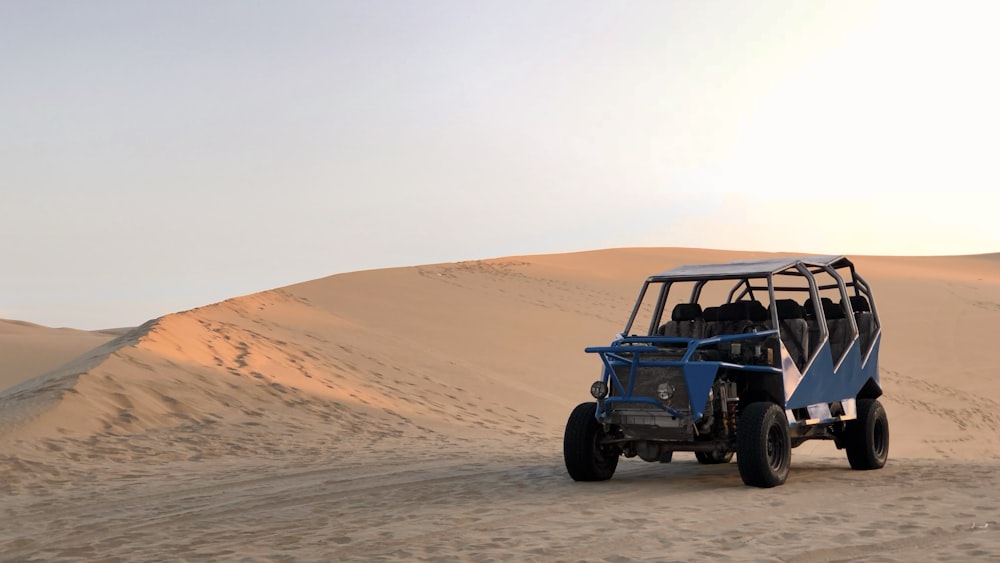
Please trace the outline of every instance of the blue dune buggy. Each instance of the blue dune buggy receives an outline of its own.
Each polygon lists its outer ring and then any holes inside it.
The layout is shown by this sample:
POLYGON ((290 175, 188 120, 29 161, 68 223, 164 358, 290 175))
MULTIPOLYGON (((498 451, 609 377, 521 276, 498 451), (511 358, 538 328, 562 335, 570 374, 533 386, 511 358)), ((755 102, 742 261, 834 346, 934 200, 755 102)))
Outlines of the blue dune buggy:
POLYGON ((888 456, 889 437, 886 413, 877 398, 882 394, 878 371, 881 326, 870 287, 844 256, 818 256, 682 266, 647 278, 624 330, 609 346, 586 348, 603 360, 603 376, 590 387, 594 400, 578 405, 568 419, 564 437, 564 459, 569 475, 579 482, 611 479, 622 456, 669 463, 675 451, 691 451, 702 464, 728 463, 736 454, 739 472, 745 485, 770 488, 786 482, 792 449, 811 439, 833 440, 838 449, 845 449, 851 468, 863 470, 883 468, 888 456))

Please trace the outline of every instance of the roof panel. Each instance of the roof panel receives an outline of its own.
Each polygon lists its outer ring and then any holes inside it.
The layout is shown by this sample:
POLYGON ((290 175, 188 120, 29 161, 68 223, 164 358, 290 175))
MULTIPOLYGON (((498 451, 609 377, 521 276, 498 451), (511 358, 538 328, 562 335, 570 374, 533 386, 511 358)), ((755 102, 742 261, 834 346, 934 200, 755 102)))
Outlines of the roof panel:
POLYGON ((834 255, 825 256, 806 256, 737 261, 717 264, 702 264, 684 265, 653 275, 650 279, 702 277, 762 276, 789 268, 800 262, 810 265, 830 265, 843 260, 844 256, 834 255))

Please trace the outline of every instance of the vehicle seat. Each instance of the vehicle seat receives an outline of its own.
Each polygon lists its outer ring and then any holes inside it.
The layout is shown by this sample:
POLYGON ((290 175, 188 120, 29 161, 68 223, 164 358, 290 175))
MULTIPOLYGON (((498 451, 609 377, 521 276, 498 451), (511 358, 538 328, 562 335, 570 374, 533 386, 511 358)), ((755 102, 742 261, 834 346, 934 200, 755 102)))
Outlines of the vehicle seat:
POLYGON ((704 337, 707 338, 721 334, 722 328, 722 322, 719 315, 720 315, 721 308, 716 306, 705 308, 703 312, 704 326, 704 337))
POLYGON ((696 303, 680 303, 675 306, 671 315, 671 320, 661 326, 658 332, 661 335, 665 336, 689 338, 703 338, 705 330, 705 323, 701 306, 696 303))
MULTIPOLYGON (((758 301, 738 301, 724 304, 720 308, 719 315, 721 328, 718 335, 727 335, 751 333, 768 330, 770 315, 767 309, 758 301)), ((780 357, 776 355, 778 346, 777 339, 768 337, 764 340, 755 339, 746 341, 740 341, 721 343, 718 348, 724 360, 747 364, 759 361, 764 349, 768 349, 767 355, 768 363, 773 364, 780 357)))
POLYGON ((850 297, 851 310, 853 311, 858 328, 862 357, 866 354, 871 346, 875 331, 875 320, 868 301, 864 296, 857 295, 850 297))
POLYGON ((721 334, 737 334, 767 329, 767 322, 770 318, 768 311, 759 301, 738 301, 724 304, 720 308, 719 317, 723 324, 721 334))
POLYGON ((840 304, 836 304, 827 298, 823 298, 822 303, 828 326, 831 349, 831 354, 835 365, 851 344, 854 338, 849 319, 846 318, 844 309, 840 304))
POLYGON ((782 342, 800 370, 803 369, 810 356, 809 339, 809 327, 806 321, 803 307, 793 299, 780 299, 775 302, 778 317, 780 335, 782 342))
MULTIPOLYGON (((822 335, 813 300, 810 298, 805 301, 803 308, 809 331, 809 342, 813 348, 818 349, 822 342, 822 335)), ((828 314, 828 311, 835 306, 831 299, 825 297, 821 297, 821 305, 823 308, 824 314, 828 314)))

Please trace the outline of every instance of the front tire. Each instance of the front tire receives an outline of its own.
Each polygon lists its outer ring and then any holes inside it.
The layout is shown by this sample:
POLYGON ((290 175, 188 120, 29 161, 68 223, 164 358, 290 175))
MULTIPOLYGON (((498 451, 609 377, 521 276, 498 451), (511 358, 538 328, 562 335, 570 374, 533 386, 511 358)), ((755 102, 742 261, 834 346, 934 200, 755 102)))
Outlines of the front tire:
POLYGON ((596 419, 596 403, 589 402, 578 405, 572 412, 567 423, 564 436, 564 459, 567 471, 573 480, 580 481, 601 481, 611 479, 617 467, 620 453, 617 447, 600 444, 605 435, 603 429, 596 419))
POLYGON ((883 468, 887 460, 889 444, 889 433, 887 417, 884 408, 877 399, 861 399, 857 401, 857 419, 846 423, 846 447, 847 455, 851 468, 857 470, 870 470, 883 468))
POLYGON ((698 462, 702 464, 712 465, 717 464, 727 464, 733 459, 734 452, 730 451, 726 452, 721 452, 717 451, 704 452, 700 451, 695 452, 695 455, 698 462))
POLYGON ((738 423, 737 450, 737 459, 739 472, 744 483, 749 486, 768 488, 783 484, 787 477, 790 465, 791 450, 788 423, 784 412, 778 405, 768 402, 755 402, 747 405, 743 410, 738 423))

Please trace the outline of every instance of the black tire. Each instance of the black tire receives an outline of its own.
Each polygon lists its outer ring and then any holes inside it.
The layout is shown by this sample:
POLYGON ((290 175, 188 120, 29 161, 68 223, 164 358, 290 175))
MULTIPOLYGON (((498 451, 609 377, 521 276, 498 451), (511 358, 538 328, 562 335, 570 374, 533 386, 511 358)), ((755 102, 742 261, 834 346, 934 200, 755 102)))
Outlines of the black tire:
POLYGON ((783 484, 787 477, 790 465, 791 450, 788 423, 785 413, 778 405, 768 402, 752 402, 744 408, 738 423, 737 438, 737 459, 739 472, 744 483, 749 486, 768 488, 783 484))
POLYGON ((727 464, 733 459, 734 452, 730 451, 723 453, 717 451, 703 452, 699 451, 695 453, 696 458, 699 463, 711 465, 718 464, 727 464))
POLYGON ((889 431, 887 418, 884 408, 877 399, 861 399, 857 401, 857 419, 846 423, 845 444, 848 459, 851 467, 856 470, 871 470, 883 468, 887 460, 889 445, 889 431))
POLYGON ((600 442, 604 435, 603 428, 595 419, 597 406, 595 401, 579 404, 572 412, 567 423, 564 436, 564 461, 569 474, 575 481, 603 481, 612 477, 618 465, 620 450, 614 446, 601 446, 600 442))

